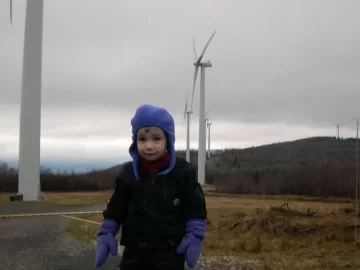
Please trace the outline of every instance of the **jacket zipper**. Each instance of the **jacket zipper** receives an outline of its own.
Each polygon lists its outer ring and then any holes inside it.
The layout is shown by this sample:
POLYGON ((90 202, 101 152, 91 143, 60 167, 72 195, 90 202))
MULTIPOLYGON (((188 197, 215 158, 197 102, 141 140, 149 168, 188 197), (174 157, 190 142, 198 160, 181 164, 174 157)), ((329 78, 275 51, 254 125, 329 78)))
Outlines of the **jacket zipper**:
MULTIPOLYGON (((163 187, 163 199, 165 200, 167 196, 167 190, 165 186, 164 186, 163 187)), ((151 183, 154 184, 155 184, 156 174, 152 177, 151 183)), ((162 183, 164 185, 164 180, 162 183)))
POLYGON ((163 190, 163 199, 165 200, 167 196, 167 188, 166 188, 164 180, 162 180, 163 190))

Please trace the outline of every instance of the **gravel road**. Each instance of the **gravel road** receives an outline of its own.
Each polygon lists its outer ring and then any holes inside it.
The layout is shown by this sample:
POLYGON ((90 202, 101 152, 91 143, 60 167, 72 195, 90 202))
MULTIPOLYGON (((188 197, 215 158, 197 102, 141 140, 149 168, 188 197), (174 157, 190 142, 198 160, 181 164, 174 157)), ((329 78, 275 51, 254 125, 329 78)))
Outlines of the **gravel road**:
MULTIPOLYGON (((66 234, 64 231, 70 219, 56 216, 50 217, 33 217, 4 219, 0 219, 0 269, 5 270, 85 270, 98 269, 94 266, 95 250, 93 246, 86 245, 79 242, 66 234)), ((107 263, 100 269, 107 270, 111 270, 118 269, 115 264, 119 263, 119 257, 115 257, 109 256, 107 263)))

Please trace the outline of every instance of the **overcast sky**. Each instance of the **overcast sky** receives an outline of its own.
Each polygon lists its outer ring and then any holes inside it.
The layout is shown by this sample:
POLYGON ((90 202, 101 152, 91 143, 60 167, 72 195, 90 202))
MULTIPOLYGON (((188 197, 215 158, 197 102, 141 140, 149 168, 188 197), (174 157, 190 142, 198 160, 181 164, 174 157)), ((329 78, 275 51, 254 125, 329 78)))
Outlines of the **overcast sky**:
MULTIPOLYGON (((150 103, 168 108, 176 120, 177 148, 185 148, 185 126, 183 122, 183 113, 187 87, 192 83, 194 58, 191 39, 195 36, 196 48, 199 55, 213 31, 217 32, 203 59, 212 61, 214 67, 206 69, 206 104, 212 123, 212 144, 213 148, 244 147, 311 136, 334 136, 337 124, 341 124, 340 135, 346 137, 355 136, 355 123, 347 119, 360 115, 360 0, 295 0, 184 0, 180 1, 158 0, 118 1, 73 0, 45 1, 44 9, 42 125, 42 159, 68 159, 70 153, 80 161, 87 160, 117 161, 127 159, 131 133, 130 119, 138 105, 150 103)), ((17 158, 23 46, 26 1, 13 1, 13 27, 9 22, 9 0, 1 0, 0 8, 0 160, 17 158)), ((199 82, 196 88, 190 146, 197 148, 198 132, 199 82)))

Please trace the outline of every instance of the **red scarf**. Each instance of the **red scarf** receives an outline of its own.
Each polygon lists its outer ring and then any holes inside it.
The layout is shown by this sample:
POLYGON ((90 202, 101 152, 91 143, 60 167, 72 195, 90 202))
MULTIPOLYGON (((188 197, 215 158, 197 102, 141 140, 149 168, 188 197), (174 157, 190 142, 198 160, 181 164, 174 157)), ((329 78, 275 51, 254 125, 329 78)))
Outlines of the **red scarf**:
POLYGON ((140 159, 141 163, 142 166, 151 173, 154 174, 156 174, 160 169, 163 166, 169 161, 169 156, 167 153, 166 155, 159 159, 155 161, 148 161, 142 158, 140 159))

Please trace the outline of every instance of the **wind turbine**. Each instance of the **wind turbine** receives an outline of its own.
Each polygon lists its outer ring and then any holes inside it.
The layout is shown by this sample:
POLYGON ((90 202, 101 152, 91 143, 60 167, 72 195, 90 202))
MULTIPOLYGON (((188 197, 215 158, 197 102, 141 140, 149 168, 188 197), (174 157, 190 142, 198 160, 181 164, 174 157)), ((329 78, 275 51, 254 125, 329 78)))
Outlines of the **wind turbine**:
POLYGON ((192 107, 194 94, 196 81, 199 67, 201 67, 200 92, 200 98, 199 119, 199 138, 198 145, 199 143, 198 150, 198 181, 201 185, 205 185, 205 173, 206 151, 206 134, 205 111, 205 68, 209 68, 212 67, 212 63, 210 61, 206 62, 201 62, 207 48, 216 33, 216 29, 209 39, 207 43, 200 56, 197 58, 194 39, 193 40, 193 46, 195 58, 194 66, 195 66, 193 86, 192 96, 191 103, 191 109, 192 107))
POLYGON ((209 119, 208 115, 211 110, 208 110, 205 114, 205 121, 206 123, 209 119))
MULTIPOLYGON (((26 3, 26 12, 23 57, 22 86, 21 96, 20 119, 19 142, 19 160, 18 193, 23 195, 23 200, 38 200, 40 195, 40 153, 41 119, 41 94, 42 72, 42 47, 43 25, 43 0, 28 0, 26 3)), ((12 25, 12 8, 13 10, 12 0, 10 0, 10 22, 12 25)))
MULTIPOLYGON (((208 110, 205 115, 205 122, 206 128, 209 128, 209 119, 208 115, 210 111, 211 110, 208 110)), ((208 145, 208 151, 207 151, 208 155, 207 153, 208 158, 210 157, 208 152, 209 151, 209 133, 208 136, 208 141, 207 139, 208 145)))
POLYGON ((191 120, 190 116, 192 113, 192 109, 189 110, 188 107, 188 101, 189 87, 188 85, 188 90, 187 92, 185 105, 184 114, 184 118, 186 122, 186 130, 187 134, 186 139, 186 161, 189 162, 190 162, 190 118, 191 120))
POLYGON ((208 135, 208 158, 210 159, 211 154, 210 153, 211 150, 210 145, 210 141, 211 127, 212 123, 208 121, 207 120, 208 135))

